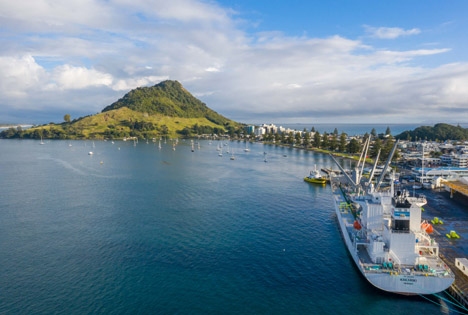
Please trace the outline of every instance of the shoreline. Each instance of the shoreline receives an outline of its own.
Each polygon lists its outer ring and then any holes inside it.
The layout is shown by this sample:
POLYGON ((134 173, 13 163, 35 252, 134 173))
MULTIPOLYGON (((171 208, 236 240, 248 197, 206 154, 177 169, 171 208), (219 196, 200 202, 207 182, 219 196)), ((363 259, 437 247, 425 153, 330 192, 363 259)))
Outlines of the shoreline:
MULTIPOLYGON (((347 153, 338 152, 334 151, 326 150, 318 148, 310 147, 307 148, 300 146, 282 144, 278 144, 270 142, 255 141, 251 141, 254 142, 273 145, 277 146, 286 147, 303 150, 308 151, 316 152, 324 154, 330 154, 336 157, 353 160, 357 161, 359 160, 359 156, 350 155, 347 153)), ((374 164, 374 160, 370 158, 366 158, 366 163, 374 164)))

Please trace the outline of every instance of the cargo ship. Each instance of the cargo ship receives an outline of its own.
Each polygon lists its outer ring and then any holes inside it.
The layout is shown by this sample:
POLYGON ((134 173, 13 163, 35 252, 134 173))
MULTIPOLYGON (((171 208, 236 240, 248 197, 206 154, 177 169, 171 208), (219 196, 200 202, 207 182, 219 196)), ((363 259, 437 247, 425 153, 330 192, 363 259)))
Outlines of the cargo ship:
POLYGON ((355 264, 364 277, 376 288, 389 292, 405 295, 422 295, 438 293, 448 288, 454 282, 454 274, 439 256, 439 245, 430 235, 433 230, 430 224, 422 220, 420 204, 416 204, 410 197, 408 192, 395 189, 393 178, 385 189, 380 189, 385 175, 396 148, 397 142, 393 147, 382 172, 377 180, 373 182, 374 172, 377 165, 378 157, 368 178, 363 178, 362 173, 364 158, 371 140, 367 140, 356 168, 352 170, 346 170, 331 156, 341 170, 340 174, 333 173, 330 177, 333 199, 339 227, 347 248, 355 264))

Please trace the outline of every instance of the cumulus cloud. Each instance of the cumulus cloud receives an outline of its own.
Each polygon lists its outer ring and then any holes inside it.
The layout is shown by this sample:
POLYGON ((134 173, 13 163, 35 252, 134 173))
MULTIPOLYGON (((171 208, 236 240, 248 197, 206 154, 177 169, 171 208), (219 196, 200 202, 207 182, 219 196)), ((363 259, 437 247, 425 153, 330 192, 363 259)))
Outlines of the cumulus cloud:
POLYGON ((420 29, 416 28, 406 30, 398 27, 377 27, 379 28, 369 26, 365 26, 367 32, 371 34, 371 36, 376 38, 383 39, 394 39, 399 37, 404 36, 416 35, 421 33, 420 29))
MULTIPOLYGON (((210 2, 194 0, 161 1, 137 0, 117 0, 105 2, 94 0, 58 2, 18 0, 0 3, 0 24, 9 43, 0 47, 0 116, 7 112, 12 116, 12 110, 33 110, 65 113, 71 109, 82 115, 96 112, 117 99, 133 87, 153 85, 164 79, 176 79, 215 110, 225 115, 241 121, 264 121, 271 120, 310 121, 315 119, 334 121, 362 121, 366 117, 380 122, 385 114, 387 120, 399 121, 403 119, 422 120, 435 115, 442 118, 450 116, 454 108, 464 108, 468 94, 468 63, 458 63, 428 68, 417 64, 420 59, 446 53, 450 48, 397 50, 384 49, 367 44, 364 39, 358 40, 337 35, 321 38, 288 36, 276 31, 253 34, 242 30, 231 10, 210 2), (54 63, 42 63, 46 59, 54 60, 54 63)), ((371 33, 380 38, 394 38, 418 33, 419 29, 375 28, 371 33)))

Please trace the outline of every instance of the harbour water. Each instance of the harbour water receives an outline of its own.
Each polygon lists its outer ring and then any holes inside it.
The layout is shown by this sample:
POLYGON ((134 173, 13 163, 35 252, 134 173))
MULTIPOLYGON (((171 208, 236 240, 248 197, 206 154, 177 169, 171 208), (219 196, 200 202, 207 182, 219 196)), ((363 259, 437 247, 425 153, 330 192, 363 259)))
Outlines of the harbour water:
POLYGON ((230 142, 236 160, 229 160, 230 153, 218 158, 215 142, 201 141, 201 149, 192 153, 189 141, 181 141, 174 152, 169 142, 159 151, 157 143, 106 142, 74 141, 47 141, 44 146, 33 140, 0 140, 0 175, 2 186, 0 197, 0 313, 217 313, 250 314, 258 313, 279 314, 408 314, 449 312, 419 297, 404 297, 384 293, 374 288, 361 276, 351 260, 342 241, 331 201, 330 187, 305 183, 302 179, 314 167, 329 167, 333 165, 330 158, 322 154, 260 144, 250 145, 251 152, 244 153, 244 142, 230 142), (264 162, 264 151, 268 162, 264 162))

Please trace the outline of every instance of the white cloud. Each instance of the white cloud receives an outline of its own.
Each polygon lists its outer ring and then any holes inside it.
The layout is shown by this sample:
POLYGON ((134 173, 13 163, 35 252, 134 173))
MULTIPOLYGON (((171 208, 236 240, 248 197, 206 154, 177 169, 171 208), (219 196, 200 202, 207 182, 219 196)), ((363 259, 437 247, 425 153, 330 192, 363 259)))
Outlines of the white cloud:
POLYGON ((56 84, 60 89, 83 89, 88 87, 99 86, 110 86, 113 81, 112 75, 98 71, 94 69, 88 69, 84 67, 74 67, 66 64, 55 68, 51 77, 51 78, 56 84))
POLYGON ((220 70, 218 68, 214 67, 209 67, 204 70, 207 72, 219 72, 220 70))
POLYGON ((398 27, 377 27, 379 28, 369 26, 365 26, 367 32, 371 34, 371 36, 376 38, 383 39, 394 39, 399 37, 404 36, 416 35, 421 33, 421 30, 417 28, 410 29, 406 30, 398 27))
POLYGON ((143 86, 154 85, 164 80, 166 80, 169 78, 166 76, 148 76, 146 77, 132 78, 124 80, 122 79, 112 84, 112 89, 116 91, 126 91, 139 87, 143 86))
MULTIPOLYGON (((369 46, 364 39, 356 40, 337 35, 324 38, 292 37, 279 32, 247 33, 238 27, 231 11, 211 2, 192 0, 164 1, 134 0, 119 0, 108 2, 94 0, 61 2, 57 4, 43 0, 33 1, 18 0, 0 3, 0 26, 9 33, 9 44, 0 48, 0 115, 12 109, 38 109, 64 112, 71 108, 85 114, 94 113, 117 99, 134 87, 151 85, 168 78, 179 80, 212 108, 225 115, 240 120, 318 120, 362 120, 367 116, 381 121, 385 117, 394 121, 405 119, 422 120, 435 115, 439 117, 449 116, 454 108, 462 108, 468 98, 468 64, 461 63, 429 68, 418 65, 420 59, 447 52, 449 48, 431 49, 393 50, 369 46), (57 60, 56 64, 41 63, 41 58, 57 60), (24 6, 26 12, 17 11, 24 6)), ((418 33, 419 29, 405 30, 398 28, 375 28, 371 33, 380 38, 395 38, 418 33)))

